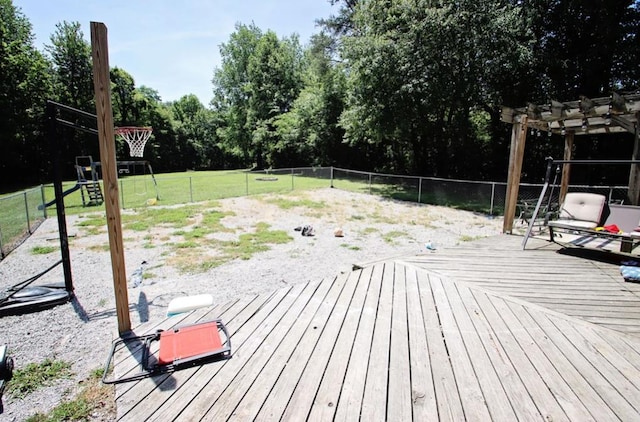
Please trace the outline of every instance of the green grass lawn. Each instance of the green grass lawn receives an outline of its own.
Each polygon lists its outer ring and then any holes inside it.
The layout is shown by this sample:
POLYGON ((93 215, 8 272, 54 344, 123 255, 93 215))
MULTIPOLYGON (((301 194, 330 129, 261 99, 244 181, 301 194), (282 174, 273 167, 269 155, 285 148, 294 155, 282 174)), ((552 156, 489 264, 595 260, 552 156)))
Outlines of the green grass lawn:
MULTIPOLYGON (((146 207, 150 204, 156 205, 171 205, 266 193, 282 193, 294 190, 302 190, 326 187, 330 187, 330 180, 314 177, 310 175, 285 173, 277 174, 248 173, 239 171, 204 171, 200 172, 168 173, 155 175, 156 185, 150 175, 142 175, 122 177, 118 179, 118 199, 120 207, 124 209, 146 207)), ((82 195, 81 191, 77 191, 65 196, 65 210, 67 214, 77 214, 89 211, 99 211, 104 210, 104 204, 97 206, 83 206, 82 195)), ((45 193, 46 202, 54 198, 54 191, 53 186, 45 186, 45 193)), ((63 182, 63 191, 73 187, 75 182, 63 182)), ((55 213, 55 206, 49 208, 49 213, 55 213)), ((107 195, 101 182, 103 195, 107 195)))
MULTIPOLYGON (((103 196, 117 194, 120 209, 137 209, 163 205, 172 205, 267 193, 284 193, 292 191, 331 187, 406 201, 434 204, 488 213, 490 192, 461 190, 459 186, 445 182, 432 183, 424 182, 420 187, 417 178, 403 178, 380 175, 356 174, 332 180, 329 168, 300 168, 263 172, 225 171, 205 171, 157 174, 154 179, 149 175, 119 175, 117 191, 107 192, 100 181, 103 196)), ((23 236, 46 215, 40 204, 55 199, 53 184, 42 188, 33 188, 20 193, 0 196, 0 244, 4 253, 8 253, 7 247, 23 236)), ((64 197, 65 211, 68 215, 105 211, 105 204, 87 206, 88 194, 82 189, 70 193, 64 197)), ((65 181, 62 190, 66 191, 76 186, 76 181, 65 181)), ((46 209, 47 217, 56 216, 55 204, 46 209)))

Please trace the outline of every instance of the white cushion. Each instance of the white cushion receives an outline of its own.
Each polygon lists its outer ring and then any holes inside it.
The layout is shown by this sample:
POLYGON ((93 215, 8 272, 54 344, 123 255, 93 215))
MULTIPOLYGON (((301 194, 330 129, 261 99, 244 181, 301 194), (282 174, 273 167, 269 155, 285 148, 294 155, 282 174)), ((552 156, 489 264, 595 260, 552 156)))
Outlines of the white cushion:
MULTIPOLYGON (((576 220, 587 223, 594 223, 593 225, 589 224, 587 228, 597 227, 600 222, 606 199, 604 195, 589 193, 582 193, 572 192, 566 194, 564 202, 559 214, 558 220, 572 221, 576 220)), ((572 222, 571 224, 576 224, 572 222)))
POLYGON ((587 221, 567 219, 561 219, 557 220, 549 221, 548 225, 554 227, 573 229, 595 229, 599 224, 592 221, 587 221))

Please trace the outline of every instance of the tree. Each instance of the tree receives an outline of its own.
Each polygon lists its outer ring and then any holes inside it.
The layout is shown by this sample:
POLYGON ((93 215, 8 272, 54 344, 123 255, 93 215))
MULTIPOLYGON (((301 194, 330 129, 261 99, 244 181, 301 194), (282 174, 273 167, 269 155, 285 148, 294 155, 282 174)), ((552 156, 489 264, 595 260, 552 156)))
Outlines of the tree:
POLYGON ((177 133, 178 137, 177 141, 183 158, 184 168, 197 169, 208 169, 212 167, 219 166, 223 161, 218 147, 216 141, 215 129, 213 125, 213 112, 207 110, 195 95, 191 94, 182 97, 171 105, 177 133))
POLYGON ((541 76, 538 80, 538 98, 543 100, 564 98, 577 99, 581 94, 589 97, 608 96, 612 90, 636 89, 640 81, 638 77, 640 43, 638 38, 640 21, 640 3, 636 0, 614 0, 606 2, 585 2, 577 0, 531 0, 530 8, 537 13, 532 20, 532 25, 537 34, 536 57, 537 71, 541 76))
POLYGON ((56 31, 50 37, 51 44, 45 46, 45 50, 51 58, 54 67, 55 91, 57 100, 62 103, 81 110, 88 111, 95 110, 92 69, 91 46, 84 38, 80 23, 64 21, 56 25, 56 31))
POLYGON ((140 113, 135 113, 135 93, 136 89, 134 80, 132 76, 124 70, 117 67, 110 69, 111 93, 115 126, 137 126, 136 120, 138 120, 135 115, 140 113))
POLYGON ((216 70, 213 81, 214 87, 214 98, 212 105, 224 123, 217 131, 225 152, 239 157, 243 166, 256 166, 260 168, 277 165, 284 156, 278 149, 279 141, 274 120, 281 114, 290 110, 301 88, 300 68, 301 62, 301 50, 296 36, 279 40, 273 31, 263 33, 254 26, 237 25, 230 41, 221 46, 222 66, 216 70))
MULTIPOLYGON (((51 44, 45 46, 45 50, 49 55, 53 64, 54 93, 56 101, 79 110, 91 113, 95 113, 91 51, 90 44, 85 40, 79 22, 64 22, 56 24, 56 31, 50 37, 51 44)), ((64 131, 62 143, 64 162, 62 166, 66 176, 75 175, 74 165, 76 156, 82 156, 89 155, 95 158, 99 155, 99 147, 96 136, 75 130, 69 130, 64 131)))
POLYGON ((279 140, 276 151, 289 151, 289 155, 295 160, 290 165, 296 162, 313 165, 332 165, 353 166, 361 160, 350 160, 351 150, 343 141, 344 131, 338 123, 345 104, 346 78, 343 66, 334 64, 332 53, 333 40, 325 34, 317 34, 312 37, 310 47, 305 51, 304 68, 302 75, 304 87, 295 101, 291 110, 279 116, 275 121, 279 140))
POLYGON ((254 25, 249 26, 237 24, 235 32, 231 34, 229 42, 220 45, 221 67, 215 70, 212 82, 214 87, 214 98, 211 105, 222 118, 224 125, 217 129, 223 149, 229 154, 237 157, 242 166, 248 166, 251 162, 251 130, 247 123, 248 103, 249 99, 248 84, 248 63, 263 32, 254 25))
POLYGON ((468 0, 436 2, 425 0, 412 1, 373 0, 358 3, 353 19, 355 29, 342 42, 342 55, 349 64, 349 88, 348 105, 340 120, 352 145, 365 145, 368 150, 367 159, 380 170, 449 176, 457 176, 483 170, 480 166, 468 167, 469 160, 476 160, 481 140, 475 138, 470 116, 474 110, 497 108, 500 103, 500 85, 506 83, 530 58, 530 40, 520 7, 498 0, 479 2, 468 0))
POLYGON ((247 123, 252 132, 252 155, 258 168, 264 168, 268 166, 278 166, 287 161, 287 152, 279 148, 280 144, 275 126, 275 120, 282 114, 290 110, 301 89, 300 68, 300 48, 297 37, 287 38, 280 41, 274 32, 269 31, 259 39, 254 52, 250 58, 247 69, 248 77, 248 106, 247 123))
POLYGON ((11 0, 0 0, 0 136, 3 152, 0 159, 0 190, 15 188, 16 183, 32 183, 47 180, 50 168, 47 157, 49 149, 43 132, 45 103, 51 92, 50 67, 44 56, 35 49, 31 25, 25 16, 14 7, 11 0))

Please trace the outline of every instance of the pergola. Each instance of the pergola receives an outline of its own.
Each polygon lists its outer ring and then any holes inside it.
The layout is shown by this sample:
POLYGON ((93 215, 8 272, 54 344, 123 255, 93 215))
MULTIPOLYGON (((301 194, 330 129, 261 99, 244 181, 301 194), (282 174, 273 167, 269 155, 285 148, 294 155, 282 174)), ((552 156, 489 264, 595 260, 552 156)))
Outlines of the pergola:
MULTIPOLYGON (((525 107, 517 108, 502 107, 501 121, 513 124, 510 152, 503 232, 508 234, 512 231, 516 208, 527 134, 530 130, 557 134, 564 137, 564 160, 570 160, 575 136, 601 134, 632 133, 635 138, 632 160, 640 160, 640 139, 638 129, 638 122, 640 118, 640 91, 622 94, 614 93, 608 97, 591 99, 583 96, 577 101, 565 102, 552 101, 548 104, 529 104, 525 107)), ((628 200, 631 204, 636 205, 640 202, 640 167, 634 161, 631 165, 629 180, 628 200)), ((568 190, 570 171, 570 165, 566 163, 563 167, 560 188, 560 202, 568 190)))

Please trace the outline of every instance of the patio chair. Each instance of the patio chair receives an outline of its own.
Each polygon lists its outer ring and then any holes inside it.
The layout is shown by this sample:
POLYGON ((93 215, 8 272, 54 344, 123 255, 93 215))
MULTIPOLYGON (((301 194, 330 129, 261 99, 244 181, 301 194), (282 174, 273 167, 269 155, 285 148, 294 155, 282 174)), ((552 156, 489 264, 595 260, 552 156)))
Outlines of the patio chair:
POLYGON ((558 219, 549 221, 548 224, 550 236, 550 240, 554 242, 554 229, 562 229, 572 231, 576 231, 593 230, 603 223, 606 200, 606 196, 592 193, 585 193, 571 192, 566 194, 565 199, 560 209, 558 219))

